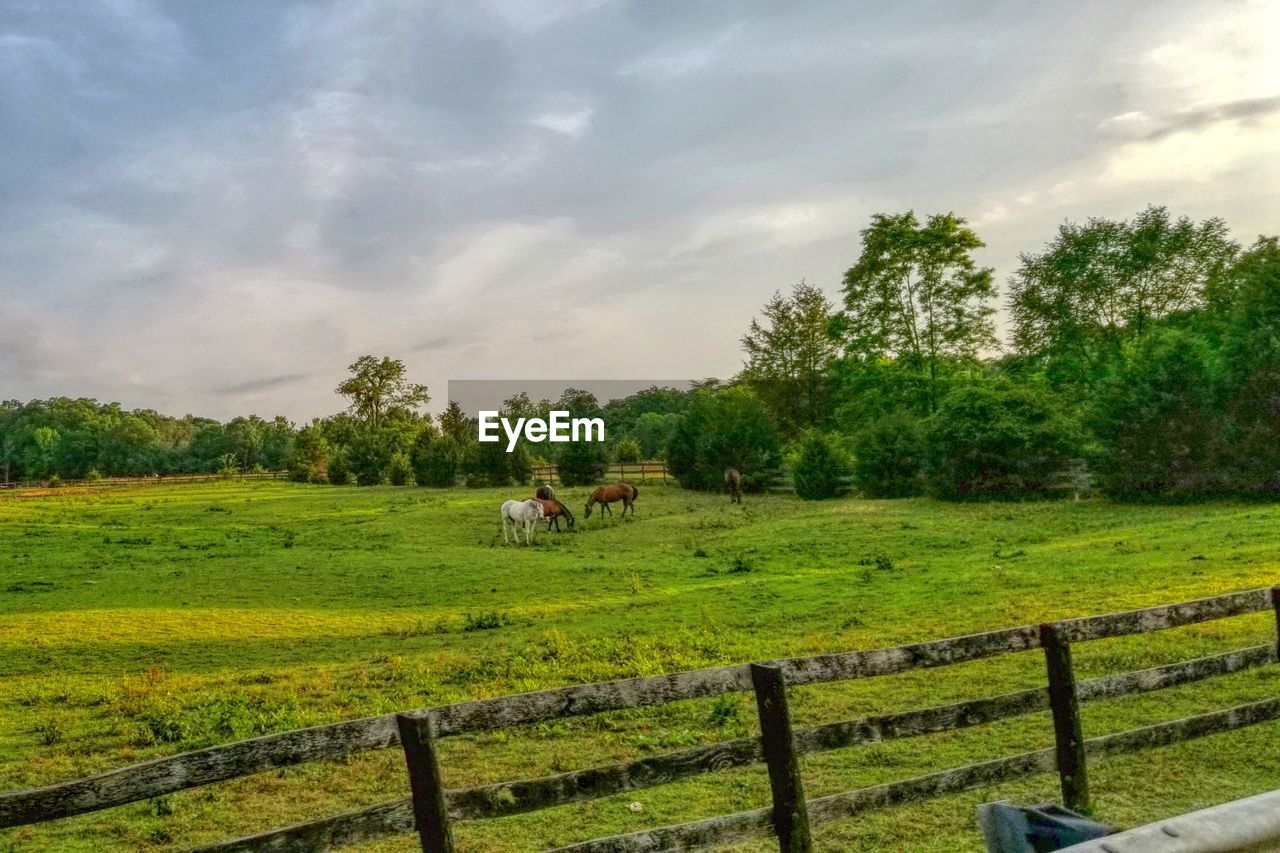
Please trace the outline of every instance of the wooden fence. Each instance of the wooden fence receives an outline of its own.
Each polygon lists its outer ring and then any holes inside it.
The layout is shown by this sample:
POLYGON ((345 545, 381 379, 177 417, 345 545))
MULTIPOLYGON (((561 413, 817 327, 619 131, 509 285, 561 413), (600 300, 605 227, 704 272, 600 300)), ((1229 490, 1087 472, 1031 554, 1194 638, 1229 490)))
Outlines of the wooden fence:
POLYGON ((452 851, 451 822, 505 816, 654 786, 732 767, 764 763, 769 771, 773 804, 759 809, 575 844, 559 850, 595 853, 701 848, 776 834, 784 851, 809 851, 812 826, 886 806, 942 795, 1058 769, 1065 804, 1088 811, 1087 762, 1280 719, 1280 697, 1085 740, 1079 716, 1079 702, 1143 693, 1276 662, 1276 643, 1078 682, 1072 670, 1071 646, 1099 639, 1151 632, 1276 608, 1280 627, 1280 588, 1252 590, 1140 610, 1006 629, 898 647, 720 667, 479 700, 292 731, 164 758, 44 788, 0 794, 0 828, 42 822, 121 805, 278 767, 403 745, 413 796, 201 848, 212 851, 272 849, 322 850, 417 830, 427 850, 452 851), (746 691, 755 692, 763 735, 543 777, 452 790, 442 788, 435 741, 457 734, 746 691), (1029 752, 806 801, 797 755, 980 725, 1050 709, 1055 733, 1055 748, 1029 752), (1040 648, 1046 657, 1047 687, 885 715, 791 730, 785 687, 882 676, 1040 648))
POLYGON ((213 481, 222 480, 271 480, 284 479, 288 476, 286 471, 258 472, 182 474, 170 474, 135 477, 106 477, 87 479, 0 482, 0 489, 35 489, 61 487, 73 487, 127 485, 154 485, 213 481))
MULTIPOLYGON (((635 482, 669 482, 669 476, 665 462, 659 460, 633 463, 611 463, 606 466, 602 476, 607 480, 627 480, 635 482)), ((533 467, 533 475, 536 483, 557 486, 562 484, 555 465, 542 465, 533 467)), ((672 476, 670 482, 675 482, 672 476)))

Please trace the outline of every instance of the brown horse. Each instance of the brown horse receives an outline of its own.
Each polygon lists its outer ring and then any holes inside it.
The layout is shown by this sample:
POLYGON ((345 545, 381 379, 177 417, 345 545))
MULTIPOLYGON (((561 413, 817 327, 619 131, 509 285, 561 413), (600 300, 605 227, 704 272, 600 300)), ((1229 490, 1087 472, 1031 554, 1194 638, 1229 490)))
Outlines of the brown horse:
POLYGON ((534 497, 545 500, 556 500, 555 490, 550 485, 544 485, 537 487, 534 497))
POLYGON ((572 531, 577 523, 565 504, 554 498, 544 498, 540 496, 535 498, 542 506, 549 531, 554 523, 556 531, 560 532, 559 518, 566 518, 567 528, 572 531))
POLYGON ((725 470, 724 475, 725 484, 732 503, 742 503, 742 488, 741 490, 742 477, 741 473, 735 468, 732 467, 725 470))
POLYGON ((599 487, 593 491, 586 504, 585 516, 590 518, 594 504, 600 504, 602 508, 601 515, 606 511, 612 516, 610 504, 619 501, 623 502, 622 516, 625 516, 627 509, 631 509, 632 516, 634 517, 634 503, 638 495, 638 490, 631 484, 624 482, 599 487))

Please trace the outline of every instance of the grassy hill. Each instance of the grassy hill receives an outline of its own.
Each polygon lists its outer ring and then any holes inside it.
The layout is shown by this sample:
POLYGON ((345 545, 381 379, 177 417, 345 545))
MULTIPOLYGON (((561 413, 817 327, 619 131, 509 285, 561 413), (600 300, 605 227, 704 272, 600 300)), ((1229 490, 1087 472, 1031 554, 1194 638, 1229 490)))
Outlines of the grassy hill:
MULTIPOLYGON (((642 485, 634 521, 583 519, 584 490, 562 490, 578 516, 577 533, 541 534, 533 547, 502 546, 497 506, 523 489, 438 491, 413 488, 336 488, 266 482, 97 489, 0 497, 0 790, 36 786, 175 752, 322 722, 553 686, 760 659, 874 647, 1198 597, 1280 581, 1280 507, 1268 505, 1118 506, 1102 502, 950 505, 926 500, 805 503, 789 497, 751 497, 740 507, 720 496, 642 485)), ((78 850, 186 847, 406 794, 401 755, 395 749, 336 763, 306 765, 32 828, 0 832, 0 848, 78 850)), ((446 780, 451 787, 538 775, 748 734, 755 727, 753 702, 745 694, 451 739, 443 744, 446 780)), ((1091 766, 1099 818, 1131 824, 1276 787, 1280 772, 1275 723, 1091 766)), ((748 769, 546 812, 459 827, 462 849, 519 851, 767 804, 764 770, 748 769)), ((1029 653, 942 669, 793 691, 793 713, 801 726, 979 696, 1043 684, 1042 657, 1029 653)), ((805 763, 810 797, 1052 744, 1050 722, 1041 714, 981 728, 823 754, 805 763)), ((820 850, 978 850, 972 807, 995 798, 1040 801, 1057 798, 1056 778, 1048 776, 816 828, 820 850)), ((1081 678, 1270 641, 1274 618, 1258 614, 1159 634, 1088 644, 1075 652, 1081 678)), ((1085 705, 1086 734, 1092 736, 1274 695, 1280 679, 1271 667, 1142 696, 1085 705)), ((369 849, 414 849, 408 837, 369 849)))

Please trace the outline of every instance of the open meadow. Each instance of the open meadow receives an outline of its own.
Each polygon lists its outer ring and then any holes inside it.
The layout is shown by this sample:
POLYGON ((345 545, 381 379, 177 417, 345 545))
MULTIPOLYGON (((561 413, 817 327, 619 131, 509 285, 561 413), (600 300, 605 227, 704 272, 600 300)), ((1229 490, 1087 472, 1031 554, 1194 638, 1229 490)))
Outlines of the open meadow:
MULTIPOLYGON (((1101 501, 949 504, 925 499, 804 502, 789 496, 752 496, 736 507, 723 496, 643 484, 634 520, 583 518, 584 489, 560 490, 579 518, 576 533, 540 533, 533 547, 502 545, 497 506, 524 489, 331 488, 274 481, 0 494, 0 790, 30 788, 164 755, 312 724, 563 685, 780 657, 869 648, 1201 597, 1280 582, 1280 505, 1242 503, 1130 507, 1101 501)), ((0 833, 0 850, 181 849, 408 794, 402 756, 398 749, 274 771, 75 818, 0 833)), ((754 701, 746 694, 451 738, 441 744, 446 782, 451 787, 546 774, 750 734, 756 725, 754 701)), ((1280 775, 1280 727, 1273 723, 1090 765, 1098 819, 1129 825, 1275 788, 1280 775)), ((511 853, 766 805, 769 783, 761 766, 536 813, 457 827, 461 849, 511 853)), ((805 760, 810 797, 1052 745, 1047 712, 965 730, 824 753, 805 760)), ((947 668, 791 690, 793 716, 803 726, 1043 685, 1043 655, 1027 652, 947 668)), ((972 809, 980 802, 1057 800, 1057 777, 1046 775, 814 828, 819 850, 980 850, 972 809)), ((1075 653, 1081 679, 1274 641, 1275 617, 1260 613, 1171 631, 1086 644, 1075 653)), ((1269 666, 1153 693, 1084 705, 1085 735, 1094 736, 1276 695, 1280 673, 1269 666)), ((412 850, 417 841, 407 836, 360 849, 412 850)))

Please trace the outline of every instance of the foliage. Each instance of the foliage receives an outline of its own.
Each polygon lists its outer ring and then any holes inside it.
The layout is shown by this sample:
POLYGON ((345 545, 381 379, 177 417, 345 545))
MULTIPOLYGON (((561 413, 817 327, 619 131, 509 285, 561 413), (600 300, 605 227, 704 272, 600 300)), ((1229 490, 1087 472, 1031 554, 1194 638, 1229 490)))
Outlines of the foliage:
POLYGON ((346 485, 351 481, 352 471, 347 459, 347 453, 343 450, 338 450, 331 455, 328 465, 326 478, 331 485, 340 486, 346 485))
POLYGON ((502 486, 509 484, 511 480, 511 471, 509 458, 504 441, 480 442, 473 439, 466 446, 462 469, 469 487, 479 487, 502 486))
POLYGON ((926 453, 922 424, 918 418, 904 413, 890 413, 874 421, 859 433, 855 442, 855 459, 853 470, 855 481, 864 494, 874 497, 898 498, 922 494, 925 486, 924 466, 926 453))
POLYGON ((387 464, 385 476, 390 485, 403 486, 413 483, 415 478, 413 466, 408 455, 401 451, 397 451, 390 456, 387 464))
POLYGON ((293 450, 290 460, 289 470, 291 479, 300 482, 321 482, 325 477, 331 448, 317 422, 298 430, 293 442, 293 450))
POLYGON ((826 420, 829 408, 829 364, 839 350, 830 332, 833 307, 820 288, 802 282, 793 287, 790 299, 777 292, 763 309, 764 324, 755 318, 740 342, 749 359, 741 377, 755 392, 782 430, 791 431, 817 426, 826 420))
POLYGON ((927 467, 930 491, 941 498, 960 499, 987 497, 1029 497, 1050 493, 1081 447, 1080 431, 1049 392, 1032 386, 1015 386, 1002 383, 987 383, 953 389, 942 402, 937 413, 930 418, 926 426, 927 467))
POLYGON ((846 490, 845 480, 849 473, 849 461, 843 449, 832 436, 817 430, 810 430, 801 439, 797 458, 792 473, 795 491, 798 496, 807 500, 818 500, 836 497, 846 490))
POLYGON ((561 481, 567 486, 589 485, 599 482, 602 478, 608 460, 605 445, 599 442, 572 441, 562 445, 556 459, 557 473, 561 481))
POLYGON ((464 449, 453 436, 445 435, 437 439, 424 442, 421 438, 415 448, 413 460, 416 484, 424 486, 446 487, 455 485, 461 472, 464 449))
POLYGON ((867 363, 890 357, 910 367, 919 367, 928 375, 927 408, 934 410, 941 395, 938 383, 949 362, 971 360, 995 343, 990 300, 995 294, 991 269, 977 267, 971 253, 985 246, 963 219, 950 214, 934 214, 921 226, 914 212, 873 216, 871 226, 862 231, 862 251, 855 265, 844 276, 845 313, 836 325, 848 356, 867 363))
POLYGON ((1095 469, 1099 486, 1112 495, 1134 498, 1163 495, 1185 495, 1221 490, 1225 485, 1222 472, 1215 469, 1216 452, 1225 427, 1216 401, 1213 356, 1196 338, 1175 329, 1156 329, 1125 348, 1119 370, 1102 388, 1095 407, 1094 428, 1105 449, 1095 469))
MULTIPOLYGON (((1013 345, 1018 352, 1036 354, 1045 361, 1051 378, 1059 382, 1088 383, 1102 379, 1122 344, 1144 334, 1152 323, 1170 315, 1203 306, 1215 280, 1220 278, 1238 251, 1221 219, 1210 219, 1198 224, 1185 217, 1173 221, 1166 208, 1151 206, 1127 222, 1092 217, 1084 225, 1069 222, 1060 226, 1057 237, 1039 254, 1022 254, 1020 268, 1010 280, 1009 310, 1014 322, 1013 345)), ((1226 300, 1229 287, 1219 285, 1218 301, 1226 300)))
POLYGON ((617 442, 614 447, 613 454, 615 461, 622 463, 636 463, 642 460, 643 449, 639 441, 634 438, 625 438, 617 442))
POLYGON ((719 490, 723 485, 723 472, 731 466, 743 473, 745 486, 758 486, 765 477, 765 469, 777 463, 779 439, 772 421, 754 393, 746 387, 733 387, 715 392, 698 391, 673 432, 667 451, 667 461, 672 473, 686 489, 719 490))
POLYGON ((336 393, 349 398, 351 411, 363 420, 370 429, 377 430, 380 426, 384 415, 396 409, 412 412, 429 401, 427 386, 408 382, 404 361, 387 357, 378 358, 371 355, 365 355, 349 366, 350 376, 337 386, 336 393))

